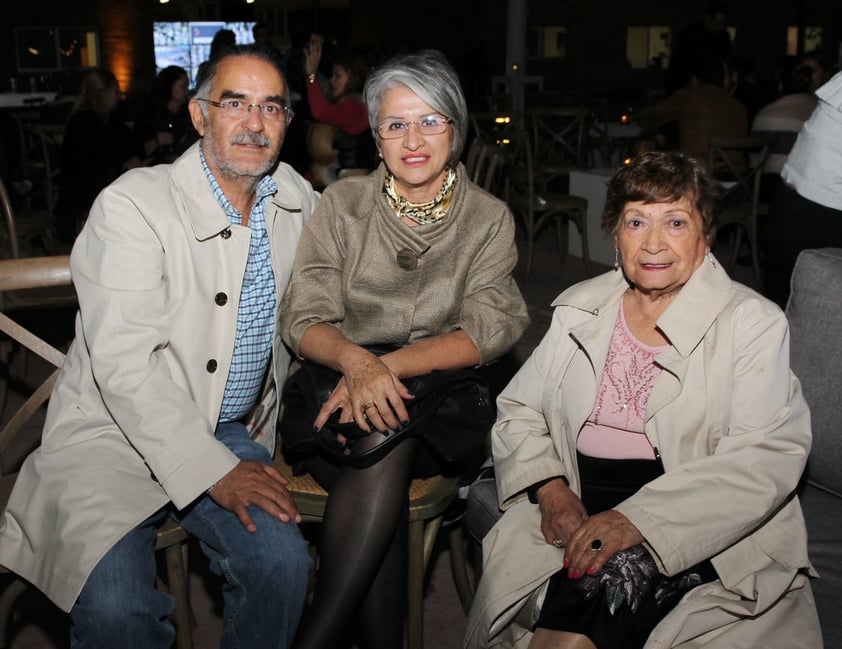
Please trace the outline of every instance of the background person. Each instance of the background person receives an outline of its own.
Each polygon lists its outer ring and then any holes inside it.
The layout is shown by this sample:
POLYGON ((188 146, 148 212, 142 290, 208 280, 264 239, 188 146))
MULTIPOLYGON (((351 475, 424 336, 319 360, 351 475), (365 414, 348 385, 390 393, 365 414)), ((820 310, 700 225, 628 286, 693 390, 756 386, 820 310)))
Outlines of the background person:
POLYGON ((56 236, 63 244, 72 244, 98 193, 125 171, 141 165, 143 151, 128 127, 115 115, 120 99, 118 82, 113 73, 105 69, 94 69, 85 73, 80 84, 80 90, 66 123, 59 156, 59 192, 56 208, 56 236))
POLYGON ((375 167, 377 159, 375 144, 369 126, 368 113, 362 98, 362 91, 369 69, 360 58, 347 53, 334 56, 329 80, 331 100, 326 97, 317 77, 322 58, 323 38, 319 35, 312 35, 308 45, 304 49, 304 59, 308 103, 313 120, 309 135, 311 159, 311 177, 316 187, 322 187, 341 177, 343 171, 369 171, 375 167))
MULTIPOLYGON (((682 88, 658 102, 635 112, 633 119, 644 129, 640 139, 644 141, 642 148, 677 149, 704 162, 708 160, 709 144, 711 136, 732 137, 744 137, 748 130, 748 113, 746 107, 727 90, 725 83, 728 76, 725 61, 718 59, 707 59, 697 65, 689 82, 682 88), (653 144, 646 144, 646 139, 651 139, 653 144)), ((734 160, 735 166, 742 167, 746 164, 740 157, 734 160)))
POLYGON ((650 152, 638 156, 609 181, 602 227, 618 247, 617 269, 574 286, 558 296, 549 332, 498 398, 498 418, 492 432, 492 447, 502 518, 484 539, 484 569, 467 627, 465 647, 509 646, 538 649, 706 646, 821 647, 821 636, 810 586, 805 527, 796 491, 811 445, 809 410, 790 367, 787 319, 778 307, 748 288, 732 281, 710 253, 719 188, 699 162, 675 152, 650 152))
POLYGON ((809 248, 842 246, 842 71, 816 91, 818 105, 799 131, 795 142, 781 171, 782 181, 772 194, 767 215, 763 221, 766 247, 764 289, 769 298, 784 306, 789 296, 789 281, 799 252, 809 248))
POLYGON ((25 460, 0 523, 0 562, 45 592, 71 619, 71 646, 101 649, 169 649, 173 643, 172 597, 155 589, 155 529, 169 514, 200 541, 213 573, 223 580, 223 648, 287 648, 304 605, 310 564, 307 546, 295 522, 300 518, 283 479, 272 467, 277 396, 286 376, 290 356, 273 332, 298 236, 317 199, 309 183, 277 159, 290 113, 285 108, 286 87, 276 58, 257 46, 242 46, 211 60, 189 111, 202 140, 173 163, 128 172, 100 194, 71 254, 71 271, 79 302, 76 331, 51 399, 40 447, 25 460))
MULTIPOLYGON (((374 71, 364 86, 369 118, 383 161, 374 174, 343 179, 327 187, 316 212, 302 234, 281 322, 283 338, 296 355, 337 370, 344 375, 313 424, 320 429, 333 411, 340 411, 340 421, 353 421, 372 434, 355 443, 366 450, 409 419, 403 400, 412 398, 401 380, 431 371, 484 365, 508 351, 529 323, 525 305, 511 274, 517 261, 514 220, 505 204, 472 184, 459 161, 469 126, 466 104, 455 71, 439 52, 424 51, 395 57, 374 71), (399 345, 398 350, 377 358, 361 346, 374 343, 399 345)), ((435 475, 442 470, 420 437, 408 437, 393 447, 384 458, 364 470, 336 464, 319 453, 305 461, 308 471, 330 491, 319 544, 319 572, 313 601, 294 644, 297 649, 338 649, 358 637, 359 647, 393 649, 403 644, 407 580, 407 490, 412 477, 435 475)))
POLYGON ((145 110, 137 115, 134 128, 137 139, 142 143, 148 164, 156 164, 173 161, 195 141, 196 133, 191 121, 188 109, 189 87, 189 78, 186 70, 179 66, 171 65, 162 69, 156 76, 151 95, 145 110))

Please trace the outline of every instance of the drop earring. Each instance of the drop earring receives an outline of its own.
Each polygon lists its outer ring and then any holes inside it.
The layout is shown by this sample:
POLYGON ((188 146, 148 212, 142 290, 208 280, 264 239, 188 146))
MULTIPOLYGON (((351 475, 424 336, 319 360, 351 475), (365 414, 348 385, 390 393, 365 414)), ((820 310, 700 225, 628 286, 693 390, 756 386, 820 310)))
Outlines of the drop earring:
POLYGON ((618 271, 619 269, 619 252, 618 248, 615 247, 615 258, 613 266, 614 271, 618 271))
POLYGON ((710 250, 708 250, 706 254, 712 265, 715 269, 717 266, 716 261, 710 250))

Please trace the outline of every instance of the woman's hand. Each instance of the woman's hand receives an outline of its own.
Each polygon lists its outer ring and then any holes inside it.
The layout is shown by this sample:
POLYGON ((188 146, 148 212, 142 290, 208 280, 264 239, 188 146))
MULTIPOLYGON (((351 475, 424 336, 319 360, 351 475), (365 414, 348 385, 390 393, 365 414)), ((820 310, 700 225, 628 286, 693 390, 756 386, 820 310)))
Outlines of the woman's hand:
POLYGON ((585 574, 592 574, 599 571, 614 553, 644 542, 644 537, 626 516, 614 510, 608 510, 587 518, 566 543, 565 565, 568 570, 568 576, 573 580, 585 574))
POLYGON ((399 429, 402 424, 409 421, 409 416, 403 401, 414 397, 381 359, 361 347, 357 347, 351 361, 343 364, 346 368, 342 379, 323 405, 317 418, 314 422, 314 427, 320 429, 336 409, 341 409, 340 422, 349 422, 352 418, 362 430, 371 432, 371 426, 381 432, 399 429))
POLYGON ((541 529, 547 543, 559 546, 564 545, 588 517, 587 512, 579 497, 560 478, 547 483, 536 492, 541 518, 541 529))
POLYGON ((308 44, 303 47, 305 70, 305 75, 317 74, 322 54, 323 38, 320 34, 311 34, 308 44))

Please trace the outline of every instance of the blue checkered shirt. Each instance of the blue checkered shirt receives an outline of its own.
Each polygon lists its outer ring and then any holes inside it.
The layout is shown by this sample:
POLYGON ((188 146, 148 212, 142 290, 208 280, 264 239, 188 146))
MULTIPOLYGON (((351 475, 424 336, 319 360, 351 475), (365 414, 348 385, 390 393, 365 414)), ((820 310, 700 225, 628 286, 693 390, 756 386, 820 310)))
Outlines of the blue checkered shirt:
MULTIPOLYGON (((271 355, 276 305, 276 288, 271 260, 271 253, 265 218, 265 200, 278 191, 277 183, 269 176, 265 176, 257 185, 255 202, 248 223, 251 235, 247 265, 242 284, 237 320, 236 337, 231 365, 227 379, 219 419, 220 423, 240 420, 247 415, 257 401, 271 355)), ((224 194, 208 166, 200 148, 200 157, 207 178, 217 201, 233 225, 242 225, 242 215, 233 206, 224 194)))

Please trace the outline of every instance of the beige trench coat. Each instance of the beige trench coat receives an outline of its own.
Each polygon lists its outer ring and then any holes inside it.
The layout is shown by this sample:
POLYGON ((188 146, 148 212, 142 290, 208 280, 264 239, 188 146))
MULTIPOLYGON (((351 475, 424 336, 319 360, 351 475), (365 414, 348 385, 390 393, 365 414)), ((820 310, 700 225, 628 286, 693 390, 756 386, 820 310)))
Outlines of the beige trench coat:
MULTIPOLYGON (((70 609, 93 567, 115 542, 170 500, 178 509, 186 506, 235 466, 237 458, 213 437, 233 350, 240 291, 249 249, 250 229, 232 225, 215 199, 200 163, 198 143, 172 164, 126 172, 98 197, 71 254, 71 272, 80 303, 75 335, 51 399, 40 448, 26 459, 0 523, 0 563, 32 582, 65 611, 70 609)), ((280 190, 266 202, 266 218, 279 303, 287 286, 299 235, 319 196, 289 165, 280 164, 274 175, 280 190)), ((250 422, 256 439, 273 451, 277 391, 283 384, 290 358, 276 330, 270 376, 250 422)))
MULTIPOLYGON (((639 528, 662 573, 671 575, 710 557, 720 580, 696 588, 654 629, 647 647, 771 647, 815 649, 821 647, 821 635, 807 572, 813 573, 807 557, 806 531, 795 491, 811 446, 810 414, 789 364, 788 322, 778 307, 734 281, 708 258, 657 322, 673 344, 656 358, 664 369, 652 390, 645 419, 645 433, 662 458, 666 473, 616 507, 639 528)), ((620 272, 610 272, 569 289, 554 301, 555 314, 548 334, 498 399, 498 418, 492 437, 498 492, 505 514, 484 540, 484 570, 465 633, 465 647, 527 647, 547 579, 562 567, 563 552, 546 543, 541 533, 538 507, 527 502, 522 490, 545 477, 566 474, 574 491, 580 490, 575 460, 577 434, 593 407, 625 283, 620 272)))

